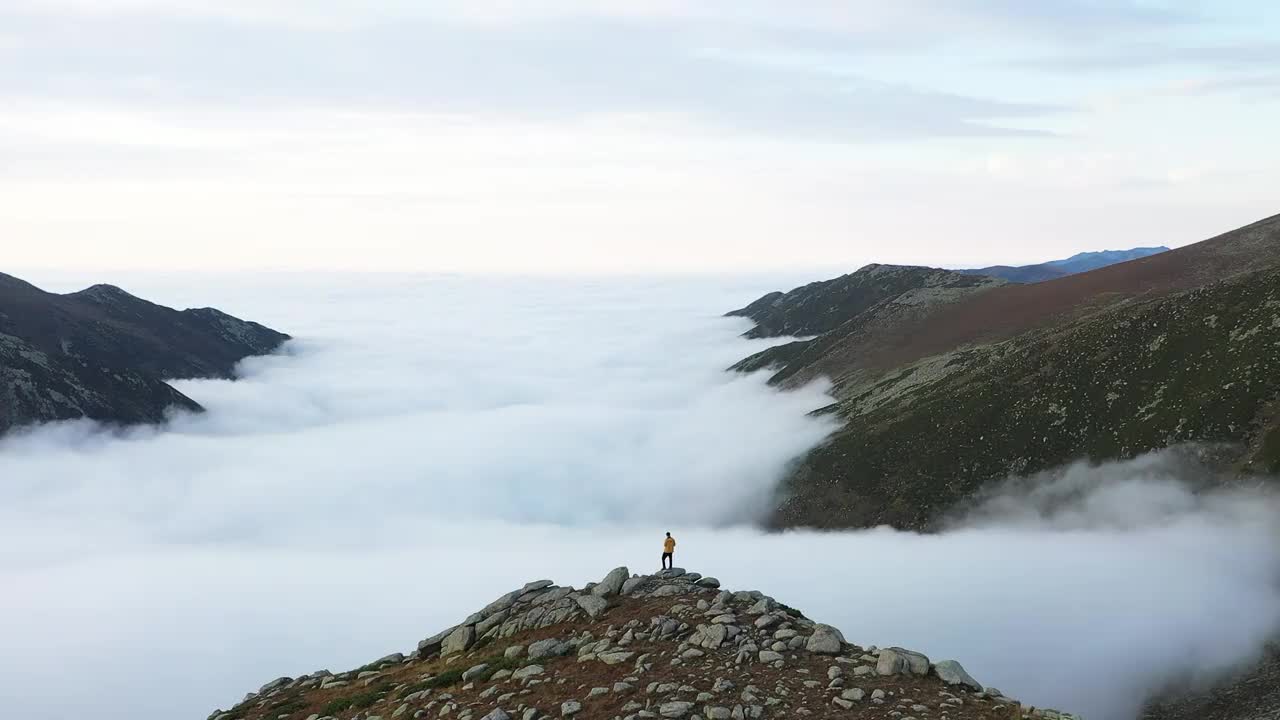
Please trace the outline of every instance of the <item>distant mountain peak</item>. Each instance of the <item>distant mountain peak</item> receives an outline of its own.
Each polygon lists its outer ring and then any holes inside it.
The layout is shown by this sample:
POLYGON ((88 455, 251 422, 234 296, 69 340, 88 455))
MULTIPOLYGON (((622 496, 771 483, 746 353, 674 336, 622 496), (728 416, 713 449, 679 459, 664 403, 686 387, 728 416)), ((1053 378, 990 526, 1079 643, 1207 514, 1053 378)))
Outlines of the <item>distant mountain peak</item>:
POLYGON ((273 351, 290 336, 209 308, 180 311, 143 300, 112 284, 96 284, 78 292, 61 295, 47 292, 11 276, 0 274, 0 433, 25 424, 85 417, 106 422, 127 423, 162 422, 171 406, 199 412, 200 406, 164 382, 168 379, 198 377, 231 378, 240 359, 273 351))
POLYGON ((954 271, 968 275, 982 275, 1001 278, 1011 282, 1026 283, 1040 282, 1066 276, 1169 251, 1167 246, 1156 246, 1116 250, 1088 251, 1078 253, 1068 258, 1021 266, 996 265, 982 268, 961 269, 954 271))

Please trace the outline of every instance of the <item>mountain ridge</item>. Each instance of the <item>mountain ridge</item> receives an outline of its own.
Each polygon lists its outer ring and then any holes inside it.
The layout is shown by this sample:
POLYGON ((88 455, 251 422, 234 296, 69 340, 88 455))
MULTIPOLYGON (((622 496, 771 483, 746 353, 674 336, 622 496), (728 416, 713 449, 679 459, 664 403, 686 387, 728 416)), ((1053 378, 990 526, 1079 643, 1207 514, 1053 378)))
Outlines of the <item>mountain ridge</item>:
POLYGON ((992 276, 1019 283, 1034 283, 1095 269, 1171 250, 1166 246, 1154 246, 1117 250, 1087 251, 1078 253, 1068 258, 1021 266, 996 265, 979 268, 958 269, 954 271, 963 274, 992 276))
MULTIPOLYGON (((1205 483, 1275 485, 1280 474, 1280 318, 1280 214, 1185 247, 1034 284, 1008 283, 975 289, 944 302, 913 308, 887 296, 845 318, 823 317, 824 332, 767 349, 735 364, 732 370, 771 372, 770 383, 787 390, 825 376, 832 381, 833 404, 821 411, 843 421, 838 431, 794 463, 779 489, 771 527, 855 528, 883 525, 922 531, 935 531, 953 510, 1005 479, 1059 472, 1071 462, 1125 459, 1169 447, 1191 459, 1205 483)), ((1259 720, 1275 716, 1280 700, 1268 688, 1280 674, 1280 657, 1273 646, 1260 662, 1226 683, 1174 689, 1145 709, 1143 720, 1259 720)), ((786 293, 772 293, 733 314, 791 314, 789 327, 805 325, 799 306, 786 306, 786 293)), ((782 336, 757 321, 758 336, 782 336)))
POLYGON ((86 418, 115 424, 162 423, 173 409, 200 412, 201 406, 163 381, 178 378, 234 378, 236 363, 248 356, 271 353, 290 338, 285 334, 210 308, 176 310, 138 298, 113 285, 98 284, 74 293, 53 294, 12 276, 0 273, 0 412, 0 435, 17 427, 48 421, 86 418))
POLYGON ((346 673, 323 671, 272 680, 229 710, 212 712, 208 720, 244 720, 455 717, 459 720, 544 720, 557 717, 638 719, 659 717, 716 720, 805 717, 875 719, 940 714, 953 720, 1002 719, 1072 720, 1068 713, 1025 706, 974 680, 956 660, 932 662, 924 654, 900 648, 863 647, 847 642, 839 629, 807 619, 802 613, 758 591, 727 592, 716 579, 676 568, 649 575, 634 575, 624 566, 579 590, 539 579, 508 592, 459 623, 419 642, 410 654, 393 653, 346 673))

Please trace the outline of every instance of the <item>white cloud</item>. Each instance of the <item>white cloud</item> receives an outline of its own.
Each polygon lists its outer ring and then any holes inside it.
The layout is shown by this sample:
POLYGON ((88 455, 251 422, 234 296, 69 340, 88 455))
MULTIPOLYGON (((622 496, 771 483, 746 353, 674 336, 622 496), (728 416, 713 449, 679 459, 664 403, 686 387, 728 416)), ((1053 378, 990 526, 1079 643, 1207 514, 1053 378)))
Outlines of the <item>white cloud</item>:
POLYGON ((23 0, 0 8, 0 194, 0 230, 11 267, 260 268, 589 271, 762 269, 792 267, 845 269, 872 261, 972 265, 1043 260, 1093 247, 1190 242, 1273 213, 1277 147, 1268 141, 1277 109, 1263 74, 1242 74, 1273 51, 1257 43, 1233 52, 1172 53, 1209 74, 1225 58, 1243 75, 1210 95, 1134 93, 1169 79, 1124 73, 1062 76, 1022 61, 1061 49, 1103 60, 1142 34, 1141 55, 1159 57, 1170 39, 1206 32, 1178 8, 1068 0, 1037 3, 937 2, 663 2, 260 2, 192 0, 23 0), (989 173, 988 157, 1010 160, 989 173))
POLYGON ((729 588, 757 587, 841 629, 854 642, 902 645, 961 660, 978 679, 1033 702, 1085 712, 1092 720, 1122 720, 1147 691, 1189 669, 1221 670, 1247 658, 1277 625, 1275 500, 1249 494, 1192 495, 1184 469, 1167 458, 1069 473, 1056 484, 1001 496, 945 535, 889 532, 764 534, 739 524, 761 507, 787 460, 819 440, 827 428, 804 413, 828 401, 817 388, 780 396, 763 386, 763 378, 726 376, 720 369, 763 344, 735 338, 744 323, 717 315, 764 292, 809 278, 555 279, 266 274, 31 278, 59 290, 105 279, 170 305, 215 305, 298 335, 290 354, 246 361, 241 382, 183 382, 181 387, 210 407, 206 416, 179 418, 171 428, 104 436, 76 423, 45 428, 0 444, 0 607, 0 704, 16 715, 42 720, 85 714, 108 719, 196 717, 281 674, 353 667, 425 637, 534 575, 581 585, 619 564, 650 570, 663 530, 680 537, 680 564, 718 576, 729 588))

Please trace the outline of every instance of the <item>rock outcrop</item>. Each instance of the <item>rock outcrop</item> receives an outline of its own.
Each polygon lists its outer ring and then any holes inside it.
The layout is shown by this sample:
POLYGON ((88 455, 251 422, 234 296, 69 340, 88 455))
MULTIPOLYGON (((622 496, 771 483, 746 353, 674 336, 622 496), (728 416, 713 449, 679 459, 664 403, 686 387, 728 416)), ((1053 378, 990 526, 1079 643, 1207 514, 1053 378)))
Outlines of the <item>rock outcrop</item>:
POLYGON ((837 628, 817 623, 758 591, 731 592, 708 586, 701 575, 674 569, 632 578, 620 567, 590 589, 577 590, 540 580, 506 594, 459 624, 422 641, 410 656, 390 655, 346 673, 319 672, 271 681, 230 709, 212 712, 208 720, 387 720, 397 718, 449 718, 459 720, 497 720, 685 718, 689 720, 739 720, 766 718, 1025 719, 1069 720, 1070 714, 1025 706, 992 688, 983 688, 955 661, 930 662, 926 655, 898 648, 861 647, 847 642, 837 628))
POLYGON ((0 434, 18 426, 47 421, 83 418, 122 424, 162 422, 171 408, 199 411, 201 406, 163 381, 181 378, 233 378, 236 363, 248 356, 271 353, 290 337, 253 322, 244 321, 209 307, 179 311, 142 300, 111 285, 97 285, 76 293, 61 295, 46 292, 11 276, 0 274, 0 434))

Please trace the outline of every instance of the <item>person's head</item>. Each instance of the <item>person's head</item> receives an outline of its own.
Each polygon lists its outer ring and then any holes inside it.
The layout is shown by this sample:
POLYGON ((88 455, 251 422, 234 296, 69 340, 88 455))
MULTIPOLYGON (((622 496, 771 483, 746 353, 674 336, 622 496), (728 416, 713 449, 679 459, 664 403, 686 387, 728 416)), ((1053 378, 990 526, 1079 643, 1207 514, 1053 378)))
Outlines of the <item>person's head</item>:
POLYGON ((671 536, 671 534, 670 532, 666 532, 666 536, 669 537, 671 536))

